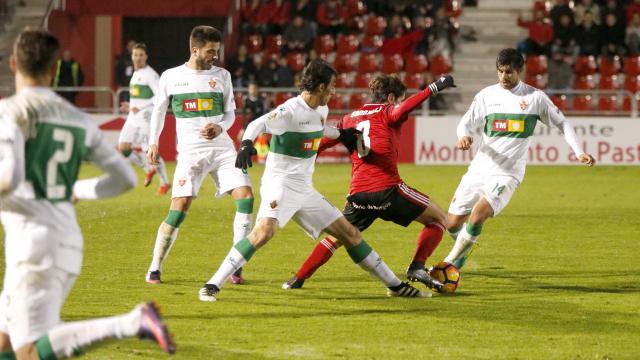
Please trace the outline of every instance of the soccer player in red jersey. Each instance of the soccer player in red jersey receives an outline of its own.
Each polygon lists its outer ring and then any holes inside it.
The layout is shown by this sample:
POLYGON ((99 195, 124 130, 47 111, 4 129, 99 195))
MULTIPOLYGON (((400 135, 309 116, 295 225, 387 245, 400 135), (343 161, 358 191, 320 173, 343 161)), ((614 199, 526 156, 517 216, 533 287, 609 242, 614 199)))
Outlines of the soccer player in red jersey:
MULTIPOLYGON (((397 77, 388 75, 378 75, 369 85, 374 103, 366 105, 344 117, 338 128, 345 129, 358 129, 361 133, 353 144, 346 144, 351 153, 352 167, 352 175, 349 194, 343 213, 347 220, 361 231, 365 230, 378 218, 407 227, 413 220, 425 226, 418 235, 417 246, 413 259, 407 270, 407 278, 412 281, 420 281, 430 288, 439 289, 443 285, 428 275, 425 269, 425 262, 439 244, 446 228, 446 216, 439 206, 427 196, 405 184, 398 173, 397 158, 401 127, 408 118, 409 113, 420 105, 433 94, 455 85, 452 76, 446 75, 432 83, 422 91, 404 100, 406 87, 397 77)), ((318 243, 299 270, 290 280, 283 284, 284 289, 301 288, 305 280, 312 276, 315 271, 329 260, 333 254, 342 244, 332 237, 327 237, 318 243)), ((323 139, 320 150, 335 145, 338 141, 323 139)))

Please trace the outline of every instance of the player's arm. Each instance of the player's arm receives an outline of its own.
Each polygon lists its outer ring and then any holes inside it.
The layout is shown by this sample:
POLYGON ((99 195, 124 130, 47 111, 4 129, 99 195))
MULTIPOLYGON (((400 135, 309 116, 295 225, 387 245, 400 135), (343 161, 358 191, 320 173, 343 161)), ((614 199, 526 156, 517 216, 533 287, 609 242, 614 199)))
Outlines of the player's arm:
POLYGON ((481 97, 478 93, 474 99, 471 105, 458 124, 456 131, 458 139, 456 146, 462 150, 469 150, 474 140, 473 135, 478 133, 484 125, 485 112, 483 108, 483 102, 481 97))
POLYGON ((153 165, 157 165, 159 138, 163 128, 168 104, 170 97, 166 89, 166 80, 165 73, 160 78, 158 87, 158 91, 154 93, 154 104, 150 122, 149 145, 147 155, 149 163, 153 165))
POLYGON ((541 96, 541 120, 549 125, 550 123, 557 127, 563 135, 566 142, 569 145, 580 162, 589 166, 593 166, 595 164, 595 160, 592 155, 585 153, 583 148, 573 127, 569 122, 564 115, 550 99, 546 94, 540 92, 541 96))
POLYGON ((419 106, 432 95, 437 93, 449 87, 455 87, 454 80, 451 75, 443 75, 442 77, 428 85, 426 88, 418 93, 411 96, 398 105, 394 107, 388 117, 388 122, 393 123, 406 120, 409 113, 419 106))
POLYGON ((342 120, 340 121, 335 128, 331 127, 325 125, 324 136, 321 140, 318 151, 318 153, 334 146, 338 143, 342 143, 347 149, 350 154, 355 150, 359 137, 363 133, 359 130, 354 128, 344 128, 342 120))
POLYGON ((0 118, 0 196, 8 195, 14 191, 25 178, 24 138, 22 133, 16 124, 11 121, 7 121, 0 118))
POLYGON ((96 164, 106 173, 102 176, 78 181, 74 184, 73 193, 76 198, 82 200, 95 199, 115 196, 124 192, 136 186, 137 180, 135 173, 124 157, 113 148, 113 146, 106 141, 100 132, 96 129, 96 135, 89 154, 88 160, 96 164))

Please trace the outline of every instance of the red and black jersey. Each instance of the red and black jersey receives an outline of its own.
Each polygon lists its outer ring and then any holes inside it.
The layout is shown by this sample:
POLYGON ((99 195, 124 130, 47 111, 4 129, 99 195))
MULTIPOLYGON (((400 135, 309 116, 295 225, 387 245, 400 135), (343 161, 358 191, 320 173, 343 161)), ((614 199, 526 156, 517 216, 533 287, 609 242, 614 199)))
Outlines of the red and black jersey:
POLYGON ((349 194, 361 192, 373 192, 383 190, 398 184, 402 183, 397 167, 398 147, 401 127, 408 117, 409 113, 432 94, 428 87, 426 89, 410 97, 398 105, 390 104, 367 104, 359 109, 344 117, 338 127, 345 128, 356 128, 362 132, 356 150, 351 154, 352 166, 352 175, 349 194))

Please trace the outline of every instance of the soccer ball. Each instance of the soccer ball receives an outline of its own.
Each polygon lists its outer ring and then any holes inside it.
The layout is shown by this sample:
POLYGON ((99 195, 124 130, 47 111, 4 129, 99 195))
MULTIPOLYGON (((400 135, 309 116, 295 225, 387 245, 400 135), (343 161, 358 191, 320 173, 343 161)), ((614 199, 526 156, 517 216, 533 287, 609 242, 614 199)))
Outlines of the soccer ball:
POLYGON ((457 288, 458 284, 460 280, 460 273, 458 269, 453 265, 447 262, 439 262, 431 267, 428 271, 428 274, 435 279, 443 283, 444 287, 440 292, 445 293, 453 293, 457 288))

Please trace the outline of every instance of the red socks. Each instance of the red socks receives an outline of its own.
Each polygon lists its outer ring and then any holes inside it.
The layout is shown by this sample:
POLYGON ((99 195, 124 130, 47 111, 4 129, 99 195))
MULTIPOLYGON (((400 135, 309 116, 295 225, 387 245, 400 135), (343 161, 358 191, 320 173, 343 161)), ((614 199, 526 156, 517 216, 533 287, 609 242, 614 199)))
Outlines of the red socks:
POLYGON ((443 236, 445 229, 440 223, 432 223, 425 226, 420 233, 417 240, 416 250, 413 261, 419 263, 424 266, 428 257, 432 255, 432 254, 438 246, 443 236))
POLYGON ((336 244, 328 237, 326 237, 318 243, 295 275, 300 279, 307 279, 313 275, 317 269, 326 263, 330 259, 337 248, 336 244))

